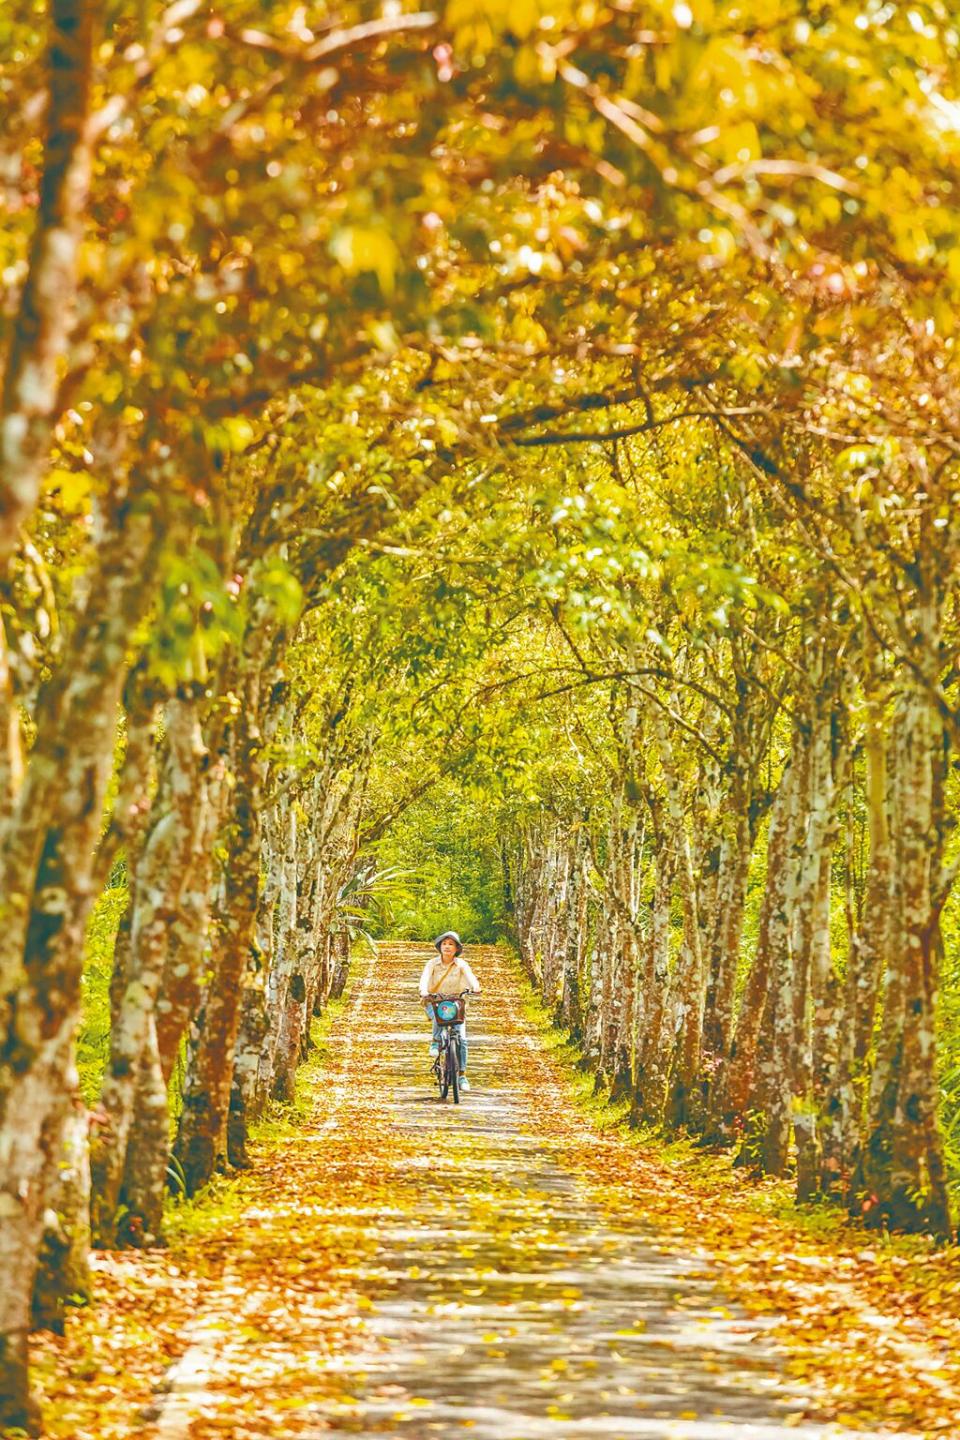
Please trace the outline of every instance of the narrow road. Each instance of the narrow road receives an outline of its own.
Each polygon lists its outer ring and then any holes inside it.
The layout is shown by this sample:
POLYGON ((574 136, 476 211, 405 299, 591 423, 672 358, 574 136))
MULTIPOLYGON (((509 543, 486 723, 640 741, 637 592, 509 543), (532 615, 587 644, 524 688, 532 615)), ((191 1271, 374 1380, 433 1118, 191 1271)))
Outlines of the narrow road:
POLYGON ((335 1028, 313 1123, 251 1180, 251 1204, 238 1220, 239 1256, 225 1272, 222 1303, 200 1317, 194 1342, 177 1369, 156 1430, 163 1440, 196 1435, 198 1416, 212 1419, 220 1432, 233 1413, 235 1434, 375 1436, 409 1440, 470 1434, 476 1440, 657 1440, 782 1439, 859 1433, 803 1420, 810 1398, 786 1378, 762 1320, 732 1313, 696 1257, 662 1247, 642 1216, 611 1219, 564 1161, 574 1127, 589 1144, 589 1123, 573 1114, 552 1066, 528 1035, 521 1012, 521 989, 510 963, 492 947, 467 951, 485 989, 469 1018, 471 1090, 459 1107, 438 1102, 428 1069, 429 1030, 415 994, 426 946, 382 944, 377 962, 361 962, 349 1004, 335 1028), (302 1250, 295 1263, 281 1262, 292 1218, 302 1250), (337 1254, 328 1254, 333 1222, 337 1254))

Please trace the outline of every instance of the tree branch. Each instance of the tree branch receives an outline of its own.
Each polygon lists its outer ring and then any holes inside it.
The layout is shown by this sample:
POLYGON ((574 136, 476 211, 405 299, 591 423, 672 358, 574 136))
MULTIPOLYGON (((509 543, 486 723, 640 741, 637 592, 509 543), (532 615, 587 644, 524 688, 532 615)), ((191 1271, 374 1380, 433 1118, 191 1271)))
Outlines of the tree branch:
POLYGON ((716 422, 728 418, 740 418, 752 416, 770 417, 772 411, 766 407, 731 407, 724 409, 695 408, 678 411, 670 415, 615 428, 607 431, 567 432, 550 432, 535 436, 506 436, 507 443, 518 447, 529 448, 555 447, 569 444, 590 443, 602 444, 657 430, 685 419, 703 419, 716 422))

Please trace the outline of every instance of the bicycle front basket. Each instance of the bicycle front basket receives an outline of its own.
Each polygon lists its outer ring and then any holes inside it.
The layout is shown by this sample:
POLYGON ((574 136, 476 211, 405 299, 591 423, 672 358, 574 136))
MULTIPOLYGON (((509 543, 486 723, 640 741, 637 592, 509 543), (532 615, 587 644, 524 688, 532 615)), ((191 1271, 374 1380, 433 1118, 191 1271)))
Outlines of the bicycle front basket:
POLYGON ((458 1000, 453 999, 440 999, 433 1004, 436 1017, 439 1022, 449 1022, 458 1020, 460 1008, 458 1000))

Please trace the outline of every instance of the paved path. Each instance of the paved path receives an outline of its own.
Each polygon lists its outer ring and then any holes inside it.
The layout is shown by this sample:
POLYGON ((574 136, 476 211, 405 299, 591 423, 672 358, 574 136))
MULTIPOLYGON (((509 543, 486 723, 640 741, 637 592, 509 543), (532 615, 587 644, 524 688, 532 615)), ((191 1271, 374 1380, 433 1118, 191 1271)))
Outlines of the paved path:
MULTIPOLYGON (((301 1276, 292 1285, 282 1362, 270 1377, 270 1344, 236 1354, 232 1385, 297 1384, 297 1410, 289 1434, 393 1437, 398 1440, 469 1435, 476 1440, 659 1440, 784 1439, 858 1433, 802 1419, 809 1398, 785 1378, 763 1322, 731 1312, 704 1272, 702 1260, 664 1250, 641 1221, 610 1220, 564 1163, 549 1120, 566 1101, 519 1015, 519 986, 508 962, 492 948, 468 952, 487 991, 471 1012, 470 1091, 460 1106, 439 1103, 428 1072, 428 1029, 415 992, 425 948, 384 944, 377 965, 362 965, 348 1009, 338 1024, 314 1127, 295 1147, 302 1213, 340 1214, 355 1314, 344 1320, 344 1343, 318 1357, 310 1337, 322 1303, 301 1276), (310 1146, 335 1146, 333 1175, 327 1167, 324 1195, 310 1192, 310 1146), (337 1393, 311 1397, 305 1378, 322 1370, 337 1393)), ((197 1339, 176 1373, 159 1430, 166 1437, 191 1435, 190 1415, 215 1403, 226 1372, 223 1315, 199 1321, 197 1339)), ((244 1284, 242 1261, 231 1290, 245 1297, 245 1331, 256 1333, 256 1298, 244 1284)), ((266 1181, 277 1214, 298 1203, 287 1183, 271 1185, 266 1181)), ((257 1273, 258 1230, 254 1224, 247 1243, 251 1275, 257 1273)), ((270 1225, 270 1204, 255 1210, 259 1225, 270 1225)))

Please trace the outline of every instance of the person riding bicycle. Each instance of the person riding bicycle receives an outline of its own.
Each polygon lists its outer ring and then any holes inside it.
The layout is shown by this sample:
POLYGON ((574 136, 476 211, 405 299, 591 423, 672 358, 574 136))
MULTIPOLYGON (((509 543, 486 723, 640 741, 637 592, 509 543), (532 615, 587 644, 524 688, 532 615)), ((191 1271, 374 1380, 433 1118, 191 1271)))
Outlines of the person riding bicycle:
MULTIPOLYGON (((419 989, 422 1000, 432 996, 458 997, 466 989, 479 995, 481 987, 468 963, 462 956, 463 946, 458 933, 447 930, 433 942, 438 956, 427 961, 421 976, 419 989)), ((460 1041, 460 1089, 465 1091, 471 1088, 465 1074, 468 1054, 465 1021, 456 1026, 460 1041)), ((439 1052, 440 1027, 434 1017, 430 1055, 435 1058, 439 1052)), ((427 1005, 427 1014, 432 1013, 427 1005)))

